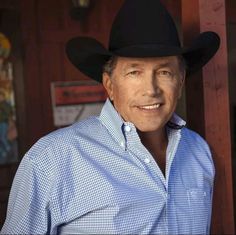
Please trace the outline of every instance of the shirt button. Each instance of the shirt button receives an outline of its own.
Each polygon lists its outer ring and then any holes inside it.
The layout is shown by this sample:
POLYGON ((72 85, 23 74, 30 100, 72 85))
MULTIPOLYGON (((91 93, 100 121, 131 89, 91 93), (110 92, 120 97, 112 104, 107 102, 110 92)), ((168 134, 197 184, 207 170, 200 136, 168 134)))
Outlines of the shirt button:
POLYGON ((148 158, 146 158, 145 157, 144 162, 148 164, 149 163, 152 161, 148 158))
POLYGON ((124 127, 124 129, 126 132, 130 132, 131 131, 131 127, 127 125, 124 127))
POLYGON ((121 142, 120 145, 122 147, 126 146, 125 145, 124 142, 121 142))

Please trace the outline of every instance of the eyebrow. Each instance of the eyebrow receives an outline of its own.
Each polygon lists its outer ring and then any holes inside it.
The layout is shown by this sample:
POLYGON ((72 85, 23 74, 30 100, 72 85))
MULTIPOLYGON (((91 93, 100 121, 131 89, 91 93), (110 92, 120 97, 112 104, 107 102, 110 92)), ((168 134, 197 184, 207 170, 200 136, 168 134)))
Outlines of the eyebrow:
POLYGON ((141 64, 137 63, 130 63, 132 64, 128 64, 124 67, 124 71, 125 70, 129 68, 143 67, 145 65, 143 64, 139 63, 141 64))
MULTIPOLYGON (((145 64, 141 63, 130 63, 132 64, 128 64, 124 67, 123 71, 124 69, 124 71, 130 68, 145 67, 145 64)), ((159 64, 158 64, 154 67, 156 68, 160 68, 172 66, 170 65, 173 63, 169 62, 164 62, 159 64)))
POLYGON ((172 63, 170 62, 165 62, 158 65, 160 67, 168 67, 172 65, 172 63))

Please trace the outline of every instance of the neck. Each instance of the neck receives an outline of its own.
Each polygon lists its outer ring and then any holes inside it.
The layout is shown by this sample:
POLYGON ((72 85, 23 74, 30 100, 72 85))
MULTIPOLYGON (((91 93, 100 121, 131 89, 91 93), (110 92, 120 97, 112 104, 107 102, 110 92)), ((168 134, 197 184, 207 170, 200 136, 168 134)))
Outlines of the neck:
POLYGON ((154 146, 158 149, 162 150, 166 150, 168 142, 168 140, 165 128, 162 128, 161 130, 150 132, 144 132, 138 131, 139 136, 142 142, 145 146, 146 147, 151 146, 155 147, 154 146))
POLYGON ((138 131, 139 135, 140 138, 142 143, 152 155, 156 161, 165 176, 166 153, 167 146, 168 144, 168 140, 165 128, 162 128, 161 130, 150 132, 144 132, 138 131))

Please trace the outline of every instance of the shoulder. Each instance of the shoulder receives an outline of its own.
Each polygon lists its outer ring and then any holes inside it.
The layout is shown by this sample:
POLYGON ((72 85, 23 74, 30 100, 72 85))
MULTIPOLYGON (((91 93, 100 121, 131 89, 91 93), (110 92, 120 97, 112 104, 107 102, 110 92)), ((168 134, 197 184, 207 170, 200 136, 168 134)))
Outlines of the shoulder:
POLYGON ((104 129, 97 117, 90 117, 90 118, 74 124, 68 127, 62 128, 52 132, 45 136, 39 139, 29 150, 25 155, 24 158, 26 158, 36 167, 41 169, 49 174, 62 167, 67 165, 77 157, 79 157, 80 153, 80 147, 86 139, 92 138, 94 135, 94 133, 100 133, 104 129))
POLYGON ((191 143, 195 145, 196 146, 200 146, 209 148, 208 147, 208 145, 206 141, 201 135, 194 131, 185 127, 182 130, 181 135, 182 139, 189 144, 191 144, 191 143))
POLYGON ((208 162, 211 165, 213 165, 212 155, 211 150, 206 140, 200 135, 194 131, 187 128, 183 128, 181 134, 181 150, 187 152, 190 157, 190 154, 193 158, 201 162, 202 161, 204 161, 204 163, 208 162))

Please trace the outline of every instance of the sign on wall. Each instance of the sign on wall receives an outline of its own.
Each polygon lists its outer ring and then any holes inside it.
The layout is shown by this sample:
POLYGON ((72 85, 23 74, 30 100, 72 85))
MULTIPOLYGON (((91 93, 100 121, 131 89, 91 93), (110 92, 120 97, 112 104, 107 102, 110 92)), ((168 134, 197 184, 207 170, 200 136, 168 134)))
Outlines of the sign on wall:
POLYGON ((76 82, 53 82, 51 85, 52 102, 53 108, 54 125, 57 127, 67 126, 78 121, 86 118, 92 115, 98 115, 100 112, 104 102, 106 100, 107 96, 106 92, 101 84, 94 81, 78 81, 76 82))

